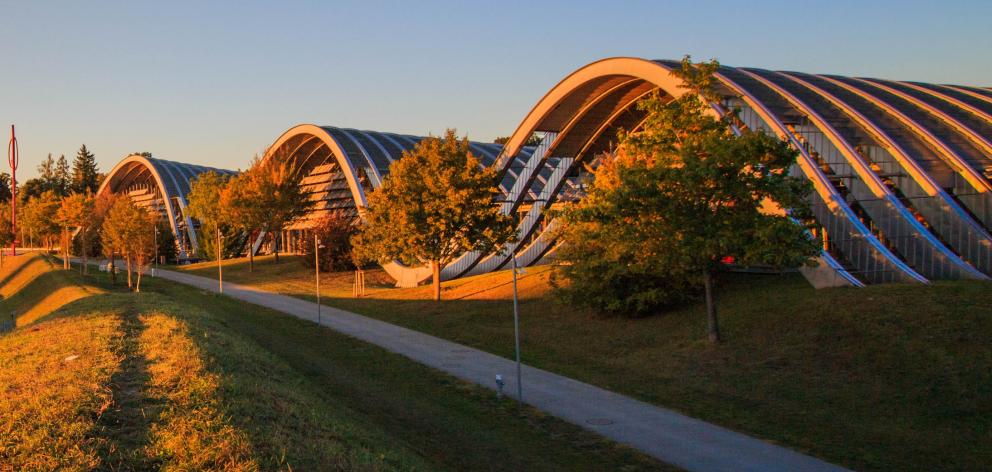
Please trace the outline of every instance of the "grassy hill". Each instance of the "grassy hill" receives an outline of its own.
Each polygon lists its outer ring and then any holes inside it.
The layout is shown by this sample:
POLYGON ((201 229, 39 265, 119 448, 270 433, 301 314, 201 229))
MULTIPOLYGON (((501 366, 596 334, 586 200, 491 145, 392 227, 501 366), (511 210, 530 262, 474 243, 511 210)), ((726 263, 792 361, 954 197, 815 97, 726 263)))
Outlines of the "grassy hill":
POLYGON ((0 321, 13 314, 18 327, 33 322, 57 309, 78 299, 102 293, 102 290, 91 285, 82 285, 73 282, 70 275, 63 271, 56 270, 55 263, 34 253, 19 256, 4 258, 4 267, 0 269, 0 321))
MULTIPOLYGON (((979 470, 992 462, 992 315, 992 283, 970 281, 938 282, 928 286, 890 285, 856 289, 814 290, 798 275, 728 275, 722 279, 717 303, 726 342, 715 347, 706 341, 705 308, 699 303, 643 319, 605 318, 555 302, 548 283, 549 268, 529 268, 520 280, 523 361, 779 443, 853 468, 865 470, 979 470)), ((444 283, 442 303, 430 302, 430 287, 392 289, 382 272, 369 273, 369 297, 351 299, 351 273, 322 276, 323 302, 509 357, 514 355, 510 273, 501 272, 444 283)), ((250 274, 243 260, 227 261, 225 279, 313 300, 313 271, 289 257, 277 265, 265 257, 256 259, 256 272, 250 274)), ((209 263, 182 268, 214 278, 217 269, 209 263)))
POLYGON ((144 281, 139 295, 110 284, 104 273, 86 277, 58 269, 40 255, 24 256, 0 271, 5 296, 0 308, 30 312, 48 289, 83 294, 74 301, 47 305, 53 310, 22 321, 15 331, 0 336, 0 470, 147 470, 151 469, 216 470, 659 470, 665 466, 585 431, 504 400, 496 400, 492 394, 388 352, 300 320, 224 297, 150 278, 144 281))

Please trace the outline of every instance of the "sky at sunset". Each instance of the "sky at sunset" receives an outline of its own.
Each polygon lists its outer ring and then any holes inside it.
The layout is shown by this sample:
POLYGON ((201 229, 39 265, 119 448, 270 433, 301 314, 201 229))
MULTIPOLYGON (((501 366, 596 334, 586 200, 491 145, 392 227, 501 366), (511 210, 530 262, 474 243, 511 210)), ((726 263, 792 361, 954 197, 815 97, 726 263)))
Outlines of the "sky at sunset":
POLYGON ((718 58, 724 64, 899 79, 992 86, 992 1, 968 1, 692 2, 521 1, 427 2, 358 1, 352 2, 0 2, 0 126, 17 125, 22 157, 20 181, 35 175, 35 165, 49 153, 72 157, 83 142, 96 154, 102 172, 131 152, 148 151, 161 158, 234 169, 243 167, 291 125, 309 123, 414 134, 437 134, 452 126, 473 139, 486 141, 511 133, 538 99, 561 78, 582 65, 610 55, 676 59, 687 53, 698 59, 718 58))

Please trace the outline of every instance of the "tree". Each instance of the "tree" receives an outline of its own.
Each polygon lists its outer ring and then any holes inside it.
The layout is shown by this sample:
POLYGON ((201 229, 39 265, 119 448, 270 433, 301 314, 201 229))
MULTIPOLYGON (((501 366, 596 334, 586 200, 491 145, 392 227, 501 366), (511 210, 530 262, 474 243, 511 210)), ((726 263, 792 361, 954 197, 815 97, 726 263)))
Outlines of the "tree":
POLYGON ((279 263, 279 236, 286 224, 304 214, 309 204, 307 194, 303 193, 300 184, 301 175, 295 162, 290 157, 276 153, 266 160, 254 159, 250 168, 243 174, 244 178, 237 181, 239 188, 234 190, 235 196, 232 200, 232 210, 241 218, 246 218, 250 228, 259 229, 270 235, 275 256, 275 263, 279 263))
POLYGON ((73 192, 80 193, 96 193, 99 185, 99 171, 95 160, 95 156, 88 150, 84 143, 78 151, 76 156, 73 161, 72 176, 72 182, 71 187, 73 192))
POLYGON ((56 174, 56 163, 50 152, 46 159, 41 162, 37 167, 38 177, 42 186, 42 191, 54 191, 56 188, 57 179, 56 174))
POLYGON ((467 138, 458 139, 454 130, 449 129, 443 138, 431 137, 424 139, 413 149, 404 153, 402 158, 392 163, 381 187, 370 194, 363 224, 352 242, 361 256, 381 262, 397 260, 406 264, 429 263, 432 269, 433 298, 440 301, 440 271, 460 254, 469 251, 489 251, 515 239, 515 230, 512 218, 499 212, 495 199, 499 194, 496 184, 496 170, 484 168, 470 151, 467 138))
MULTIPOLYGON (((211 260, 216 259, 216 249, 215 236, 218 229, 226 236, 230 236, 228 229, 229 216, 221 200, 221 196, 228 182, 228 177, 212 171, 201 174, 191 182, 191 190, 187 197, 188 203, 187 208, 188 214, 199 222, 200 226, 198 234, 199 252, 198 256, 204 259, 211 260)), ((221 256, 222 258, 230 255, 225 248, 221 256)))
MULTIPOLYGON (((89 249, 98 249, 102 254, 110 260, 110 266, 115 268, 117 248, 114 245, 112 240, 104 236, 103 231, 103 224, 106 220, 111 208, 115 205, 118 199, 128 197, 122 197, 110 192, 106 192, 98 195, 94 198, 94 206, 92 215, 91 228, 93 228, 91 240, 89 242, 89 249)), ((110 270, 112 284, 116 284, 116 270, 110 270)))
POLYGON ((57 214, 57 218, 62 229, 63 241, 62 245, 63 251, 63 269, 69 269, 70 248, 72 247, 71 232, 78 228, 81 245, 81 253, 83 260, 80 270, 84 271, 88 261, 88 254, 86 241, 93 221, 94 199, 89 193, 75 193, 62 199, 57 214))
POLYGON ((224 210, 230 223, 246 236, 247 251, 249 258, 249 271, 253 273, 254 259, 253 245, 256 231, 264 225, 266 219, 261 206, 258 204, 261 197, 258 193, 258 189, 254 188, 253 177, 246 172, 231 178, 220 192, 220 205, 224 210))
MULTIPOLYGON (((351 238, 357 230, 356 219, 340 211, 333 211, 320 218, 312 230, 317 237, 322 247, 318 255, 321 271, 330 272, 354 269, 355 265, 352 256, 351 238)), ((314 241, 307 241, 304 245, 306 257, 303 258, 303 263, 308 267, 314 267, 316 262, 314 256, 314 241)))
POLYGON ((57 212, 60 206, 60 198, 53 192, 49 190, 36 197, 31 197, 19 210, 19 225, 27 229, 30 233, 43 241, 47 251, 51 251, 53 240, 59 233, 60 229, 57 217, 57 212))
POLYGON ((11 245, 15 238, 11 222, 10 215, 11 209, 9 203, 5 202, 0 202, 0 268, 3 267, 4 248, 5 248, 11 245))
MULTIPOLYGON (((540 144, 543 138, 535 133, 533 134, 525 141, 524 146, 536 146, 540 144)), ((511 136, 502 136, 495 138, 493 142, 496 144, 501 144, 505 145, 510 140, 511 136)))
POLYGON ((177 260, 178 254, 177 244, 175 236, 167 220, 159 219, 157 226, 158 230, 157 243, 158 241, 157 253, 159 257, 163 257, 167 261, 173 261, 177 260))
POLYGON ((787 175, 797 156, 787 143, 758 131, 743 130, 738 136, 732 126, 734 113, 721 117, 711 116, 709 103, 718 99, 712 89, 717 62, 693 65, 687 55, 678 73, 688 93, 668 102, 657 92, 636 105, 647 115, 639 130, 620 133, 618 149, 596 171, 586 197, 562 211, 564 245, 558 254, 562 271, 569 283, 558 288, 568 299, 607 312, 645 314, 698 293, 701 287, 706 299, 710 341, 719 342, 720 336, 714 301, 714 275, 725 257, 733 257, 738 264, 792 267, 810 262, 819 246, 793 218, 804 218, 810 213, 806 199, 810 188, 807 182, 787 175))
POLYGON ((46 189, 46 185, 42 179, 38 178, 32 178, 23 182, 18 190, 18 206, 24 204, 33 197, 39 197, 46 189))
POLYGON ((72 179, 68 162, 63 154, 61 155, 56 164, 54 179, 53 184, 53 189, 58 196, 65 196, 71 193, 72 179))
POLYGON ((146 265, 154 250, 154 229, 157 224, 156 216, 143 207, 138 206, 128 198, 118 198, 108 212, 103 225, 104 244, 111 245, 110 251, 121 251, 125 258, 127 274, 128 288, 134 287, 136 292, 140 292, 140 285, 142 270, 142 266, 146 265), (136 282, 132 282, 132 272, 137 272, 136 282))
POLYGON ((10 201, 12 196, 11 193, 11 178, 9 174, 5 172, 0 172, 0 203, 6 203, 10 201))

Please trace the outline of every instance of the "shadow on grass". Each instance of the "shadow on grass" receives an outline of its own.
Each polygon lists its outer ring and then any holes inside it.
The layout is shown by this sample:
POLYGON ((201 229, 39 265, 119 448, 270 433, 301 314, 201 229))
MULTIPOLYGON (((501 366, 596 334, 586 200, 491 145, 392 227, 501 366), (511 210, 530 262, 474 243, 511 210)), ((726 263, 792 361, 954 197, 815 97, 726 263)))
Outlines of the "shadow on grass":
MULTIPOLYGON (((299 375, 306 381, 286 386, 314 397, 318 409, 333 412, 339 424, 365 424, 369 431, 332 430, 346 444, 360 444, 374 452, 381 451, 383 444, 411 449, 437 468, 462 470, 617 470, 621 464, 628 470, 658 470, 664 466, 602 438, 526 407, 521 411, 513 401, 498 400, 491 391, 469 384, 398 355, 296 318, 222 296, 204 294, 195 289, 166 282, 150 282, 147 287, 171 299, 190 301, 210 313, 211 322, 199 327, 205 330, 215 323, 262 348, 266 354, 279 359, 295 372, 289 379, 299 375)), ((245 359, 224 369, 222 391, 243 396, 246 380, 261 366, 245 365, 245 359)), ((235 345, 225 345, 220 337, 213 334, 209 337, 193 336, 205 356, 225 362, 235 345)), ((272 443, 263 426, 245 427, 256 447, 272 443)), ((243 422, 247 413, 228 403, 225 413, 237 422, 243 422)), ((306 454, 307 444, 293 445, 287 456, 306 454)), ((254 422, 276 422, 263 416, 254 418, 254 422)), ((273 400, 282 409, 286 408, 284 399, 273 400)), ((309 441, 328 440, 317 435, 309 441)), ((318 458, 326 453, 308 452, 318 458)))
MULTIPOLYGON (((0 287, 3 287, 17 278, 19 274, 36 264, 48 263, 42 259, 36 259, 23 264, 22 264, 5 276, 0 282, 0 287)), ((23 255, 17 257, 32 257, 29 255, 23 255)), ((25 282, 24 287, 31 282, 31 280, 25 282)), ((9 261, 5 261, 5 265, 10 263, 9 261)), ((33 280, 42 274, 40 274, 32 279, 33 280)))
POLYGON ((139 339, 145 328, 133 306, 128 306, 121 315, 121 329, 123 334, 114 351, 122 358, 118 369, 111 377, 108 385, 113 399, 100 416, 90 435, 97 440, 99 455, 103 461, 102 468, 112 470, 152 470, 158 465, 146 449, 150 442, 151 424, 164 404, 164 399, 150 397, 147 393, 151 377, 148 368, 150 363, 140 352, 139 339))

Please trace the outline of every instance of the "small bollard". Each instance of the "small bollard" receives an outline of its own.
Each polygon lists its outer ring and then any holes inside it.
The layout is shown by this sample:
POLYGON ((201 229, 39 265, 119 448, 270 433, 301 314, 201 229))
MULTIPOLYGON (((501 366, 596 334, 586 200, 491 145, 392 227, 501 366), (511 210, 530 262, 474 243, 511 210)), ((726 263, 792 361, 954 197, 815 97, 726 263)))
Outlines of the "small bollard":
POLYGON ((500 399, 503 397, 503 388, 505 384, 504 380, 500 374, 496 374, 495 380, 497 387, 497 398, 500 399))

